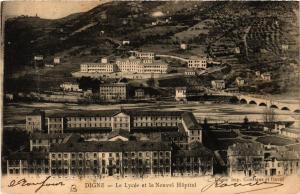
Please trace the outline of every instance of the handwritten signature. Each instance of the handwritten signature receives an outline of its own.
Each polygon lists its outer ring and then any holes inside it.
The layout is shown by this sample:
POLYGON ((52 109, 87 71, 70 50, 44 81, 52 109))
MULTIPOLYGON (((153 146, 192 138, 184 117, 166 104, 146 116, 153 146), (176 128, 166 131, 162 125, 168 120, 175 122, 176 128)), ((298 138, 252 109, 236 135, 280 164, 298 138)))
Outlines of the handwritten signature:
POLYGON ((269 189, 277 187, 283 186, 283 183, 275 182, 263 181, 259 181, 243 183, 226 183, 227 180, 222 177, 221 177, 214 179, 214 181, 213 182, 206 185, 201 189, 201 192, 204 192, 208 190, 214 186, 214 188, 234 187, 243 187, 247 186, 254 187, 254 186, 267 185, 264 187, 255 189, 251 189, 249 190, 236 193, 234 194, 239 194, 244 193, 256 191, 269 189))
POLYGON ((51 178, 51 176, 47 176, 49 177, 46 177, 46 179, 40 182, 29 182, 24 178, 19 180, 15 180, 15 179, 10 182, 8 186, 9 187, 13 187, 18 186, 18 185, 23 187, 30 186, 38 186, 35 191, 36 194, 40 189, 44 187, 57 186, 62 186, 66 185, 62 182, 50 183, 46 182, 51 178))

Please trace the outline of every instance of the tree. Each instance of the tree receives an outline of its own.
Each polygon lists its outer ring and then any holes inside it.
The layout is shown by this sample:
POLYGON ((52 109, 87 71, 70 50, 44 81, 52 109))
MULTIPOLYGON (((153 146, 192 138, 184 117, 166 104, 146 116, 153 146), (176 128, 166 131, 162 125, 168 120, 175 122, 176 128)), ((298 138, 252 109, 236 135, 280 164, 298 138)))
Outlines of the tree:
POLYGON ((207 118, 204 118, 203 128, 204 130, 208 130, 209 128, 209 127, 208 123, 207 118))
POLYGON ((265 125, 269 128, 269 132, 271 132, 271 129, 276 121, 276 118, 274 109, 267 107, 266 108, 263 114, 263 118, 265 125))
POLYGON ((245 129, 247 129, 249 124, 249 118, 248 120, 247 116, 245 116, 244 119, 243 125, 245 129))

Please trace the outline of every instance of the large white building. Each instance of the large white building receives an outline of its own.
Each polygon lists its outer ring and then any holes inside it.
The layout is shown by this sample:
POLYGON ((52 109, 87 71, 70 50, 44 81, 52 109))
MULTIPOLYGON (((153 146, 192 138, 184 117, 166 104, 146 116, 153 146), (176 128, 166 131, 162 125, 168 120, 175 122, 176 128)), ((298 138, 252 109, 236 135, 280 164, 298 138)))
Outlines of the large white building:
POLYGON ((115 64, 107 63, 84 63, 80 65, 80 71, 83 73, 110 73, 115 72, 115 64))
POLYGON ((131 57, 124 59, 120 58, 116 60, 116 63, 118 71, 122 72, 139 73, 147 73, 152 74, 150 73, 158 74, 162 74, 167 73, 168 68, 168 64, 167 64, 160 60, 144 59, 138 59, 135 57, 131 57))
POLYGON ((139 51, 135 52, 135 56, 140 59, 149 59, 154 60, 155 54, 152 52, 137 52, 139 51))
POLYGON ((167 73, 168 68, 168 64, 160 60, 154 60, 154 53, 149 52, 145 53, 141 52, 136 52, 135 55, 137 56, 132 56, 128 58, 120 58, 116 59, 115 63, 110 63, 106 60, 108 59, 103 59, 102 58, 101 63, 84 63, 80 65, 80 72, 83 73, 111 73, 116 72, 133 73, 137 73, 144 74, 142 73, 155 74, 163 74, 167 73))
POLYGON ((73 92, 71 91, 76 92, 82 92, 82 89, 79 88, 79 84, 77 83, 67 82, 65 82, 61 84, 60 87, 63 91, 68 91, 73 92))
POLYGON ((188 60, 188 68, 190 68, 201 69, 199 68, 206 69, 207 67, 207 58, 205 57, 201 57, 193 56, 189 59, 188 60))
POLYGON ((101 61, 101 63, 84 63, 80 65, 80 71, 83 73, 111 73, 116 71, 116 65, 112 63, 109 63, 107 58, 102 58, 101 61))

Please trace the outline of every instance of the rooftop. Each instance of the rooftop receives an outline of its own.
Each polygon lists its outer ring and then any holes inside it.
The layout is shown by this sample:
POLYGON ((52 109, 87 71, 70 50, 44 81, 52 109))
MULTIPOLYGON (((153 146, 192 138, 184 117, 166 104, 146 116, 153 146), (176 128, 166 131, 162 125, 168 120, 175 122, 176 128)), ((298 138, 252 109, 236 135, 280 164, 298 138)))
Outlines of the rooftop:
POLYGON ((48 157, 48 153, 46 152, 17 152, 10 154, 8 157, 9 160, 28 160, 26 161, 34 160, 47 159, 48 157))
POLYGON ((81 110, 64 112, 54 113, 49 115, 50 119, 52 116, 53 118, 62 117, 111 117, 116 115, 120 113, 123 113, 132 116, 180 116, 185 112, 181 111, 148 111, 132 110, 126 109, 128 110, 121 109, 123 110, 118 109, 114 109, 112 110, 86 110, 81 110))
POLYGON ((141 151, 171 151, 171 146, 165 143, 159 142, 154 142, 126 141, 104 141, 102 142, 87 142, 72 144, 73 143, 65 144, 61 144, 54 146, 50 148, 50 152, 120 152, 141 151))
POLYGON ((189 130, 197 130, 201 129, 201 128, 193 114, 194 113, 189 112, 185 112, 182 116, 182 118, 185 124, 189 130))

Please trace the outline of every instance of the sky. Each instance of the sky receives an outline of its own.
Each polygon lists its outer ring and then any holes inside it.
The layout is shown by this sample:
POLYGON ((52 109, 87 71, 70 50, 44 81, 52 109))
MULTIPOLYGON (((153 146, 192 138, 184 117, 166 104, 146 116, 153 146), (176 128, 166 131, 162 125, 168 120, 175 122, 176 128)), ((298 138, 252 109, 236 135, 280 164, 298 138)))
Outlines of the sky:
POLYGON ((72 0, 64 1, 56 1, 58 0, 50 1, 30 1, 26 0, 24 1, 8 1, 4 2, 3 9, 4 15, 9 17, 16 16, 24 15, 33 16, 37 15, 42 18, 51 19, 55 19, 64 17, 74 13, 82 12, 87 11, 100 4, 107 2, 109 0, 87 1, 72 0))

